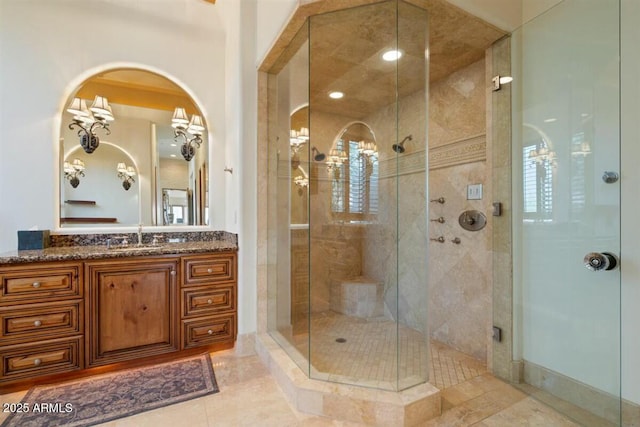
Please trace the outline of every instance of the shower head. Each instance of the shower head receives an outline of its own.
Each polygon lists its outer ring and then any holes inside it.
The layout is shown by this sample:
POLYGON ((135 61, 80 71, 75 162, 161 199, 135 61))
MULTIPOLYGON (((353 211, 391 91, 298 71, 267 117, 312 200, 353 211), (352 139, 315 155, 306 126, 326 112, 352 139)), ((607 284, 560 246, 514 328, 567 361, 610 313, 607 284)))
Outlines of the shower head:
POLYGON ((392 149, 397 153, 404 153, 405 149, 403 146, 403 144, 393 144, 392 149))
POLYGON ((404 144, 407 140, 411 141, 412 139, 412 135, 408 135, 398 144, 393 144, 392 148, 396 153, 400 153, 400 154, 405 152, 404 144))
POLYGON ((326 156, 324 153, 319 152, 317 148, 315 147, 316 146, 312 147, 312 152, 314 161, 319 162, 325 160, 326 156))

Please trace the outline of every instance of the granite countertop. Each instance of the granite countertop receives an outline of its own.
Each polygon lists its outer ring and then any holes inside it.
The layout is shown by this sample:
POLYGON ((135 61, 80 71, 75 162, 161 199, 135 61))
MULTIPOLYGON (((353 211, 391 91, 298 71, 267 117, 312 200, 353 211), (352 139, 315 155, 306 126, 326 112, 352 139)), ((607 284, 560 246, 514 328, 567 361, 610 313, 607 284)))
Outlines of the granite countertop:
POLYGON ((143 241, 143 245, 130 244, 125 247, 118 245, 113 245, 109 249, 103 241, 96 240, 84 242, 89 244, 64 245, 49 247, 44 249, 12 251, 0 253, 0 265, 7 264, 25 263, 51 261, 84 260, 114 258, 126 258, 134 256, 148 256, 168 254, 193 254, 209 252, 234 251, 238 250, 237 239, 233 234, 230 239, 226 236, 219 237, 215 235, 212 239, 209 235, 206 240, 189 240, 181 242, 161 243, 154 245, 143 241))

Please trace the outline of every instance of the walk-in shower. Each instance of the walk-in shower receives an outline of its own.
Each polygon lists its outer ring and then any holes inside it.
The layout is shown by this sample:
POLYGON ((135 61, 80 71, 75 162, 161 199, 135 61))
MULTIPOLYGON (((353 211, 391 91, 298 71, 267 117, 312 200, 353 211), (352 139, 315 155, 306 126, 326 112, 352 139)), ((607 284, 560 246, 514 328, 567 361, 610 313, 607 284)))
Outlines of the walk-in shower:
MULTIPOLYGON (((535 2, 511 2, 524 5, 527 18, 505 31, 455 7, 447 0, 362 0, 357 7, 339 9, 335 1, 309 2, 299 7, 263 67, 260 157, 268 165, 261 177, 265 291, 259 295, 262 334, 280 355, 283 349, 308 378, 363 387, 343 387, 340 398, 374 388, 386 390, 382 401, 432 384, 441 390, 470 377, 442 378, 451 348, 463 354, 470 376, 494 375, 551 405, 583 425, 620 425, 620 270, 594 275, 581 265, 585 252, 619 252, 619 195, 616 184, 601 179, 603 172, 618 170, 619 0, 562 0, 544 13, 531 11, 535 2), (473 231, 461 226, 460 214, 475 209, 486 218, 486 227, 473 231), (492 82, 511 75, 514 81, 495 88, 492 82)), ((341 387, 314 382, 309 388, 300 385, 297 369, 279 368, 277 378, 295 371, 289 390, 322 389, 323 398, 341 387)), ((360 405, 350 405, 351 417, 359 421, 360 405)), ((341 417, 339 410, 322 414, 341 417)))
POLYGON ((274 94, 269 117, 269 201, 270 251, 275 267, 268 289, 274 295, 268 308, 268 330, 310 378, 390 390, 402 389, 428 381, 427 292, 426 188, 427 184, 426 127, 428 20, 426 10, 405 2, 393 0, 311 16, 271 71, 270 87, 274 94), (308 175, 308 182, 301 195, 292 177, 292 158, 308 175), (402 149, 406 135, 413 135, 412 150, 400 157, 388 148, 395 144, 402 149), (345 94, 340 100, 328 96, 332 90, 345 94), (386 51, 403 52, 390 60, 386 51), (310 137, 300 143, 299 135, 310 137))

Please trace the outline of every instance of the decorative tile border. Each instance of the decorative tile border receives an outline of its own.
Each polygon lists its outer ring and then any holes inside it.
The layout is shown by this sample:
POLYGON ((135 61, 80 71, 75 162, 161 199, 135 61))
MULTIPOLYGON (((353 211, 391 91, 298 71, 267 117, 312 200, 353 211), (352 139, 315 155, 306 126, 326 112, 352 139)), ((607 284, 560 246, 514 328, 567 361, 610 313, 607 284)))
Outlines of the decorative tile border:
POLYGON ((440 146, 434 147, 429 150, 429 169, 431 170, 480 161, 486 160, 486 134, 482 134, 450 142, 440 146))
POLYGON ((426 165, 425 150, 419 150, 402 154, 385 159, 380 160, 379 171, 379 175, 380 179, 389 178, 423 172, 425 171, 426 165))

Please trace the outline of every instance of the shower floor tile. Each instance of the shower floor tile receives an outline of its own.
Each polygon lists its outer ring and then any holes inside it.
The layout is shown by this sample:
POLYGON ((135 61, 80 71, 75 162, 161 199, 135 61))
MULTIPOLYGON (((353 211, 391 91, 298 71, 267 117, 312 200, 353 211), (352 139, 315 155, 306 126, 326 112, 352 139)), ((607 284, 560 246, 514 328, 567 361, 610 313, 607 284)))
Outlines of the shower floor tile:
POLYGON ((311 318, 311 342, 307 333, 293 335, 293 344, 306 359, 311 348, 312 377, 365 386, 389 389, 393 389, 398 378, 402 378, 401 387, 421 383, 428 368, 429 382, 440 389, 444 389, 486 373, 486 364, 436 341, 431 342, 428 350, 423 333, 383 318, 372 318, 366 319, 344 315, 331 311, 313 314, 311 318), (431 357, 426 358, 428 351, 431 357), (427 367, 427 360, 431 363, 427 367))

